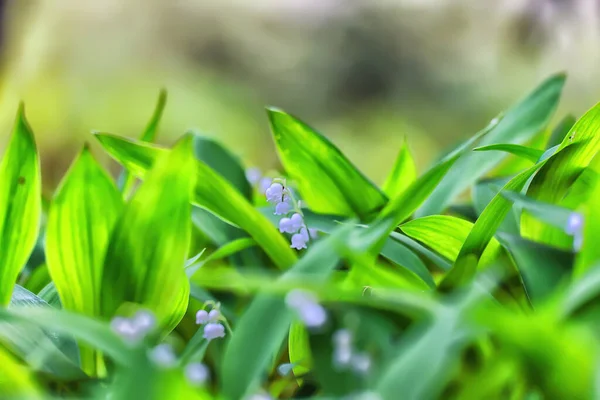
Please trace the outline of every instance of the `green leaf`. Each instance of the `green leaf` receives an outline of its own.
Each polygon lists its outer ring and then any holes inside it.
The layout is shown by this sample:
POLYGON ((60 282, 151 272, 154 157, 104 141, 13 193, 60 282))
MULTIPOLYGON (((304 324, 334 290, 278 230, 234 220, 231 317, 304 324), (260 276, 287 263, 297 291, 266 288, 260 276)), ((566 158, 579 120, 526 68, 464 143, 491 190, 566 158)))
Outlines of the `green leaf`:
POLYGON ((551 135, 546 145, 547 149, 551 148, 560 144, 576 122, 577 118, 572 115, 567 115, 558 123, 552 131, 551 135))
POLYGON ((503 196, 521 207, 539 220, 556 227, 563 229, 566 227, 569 217, 572 213, 572 211, 562 207, 535 200, 521 193, 510 191, 506 191, 501 193, 503 196))
POLYGON ((573 263, 573 253, 565 251, 529 241, 514 235, 499 233, 498 237, 501 243, 506 247, 513 257, 522 276, 525 286, 534 306, 541 305, 543 301, 550 297, 570 275, 573 263))
POLYGON ((310 334, 307 329, 300 321, 293 321, 289 330, 288 345, 289 360, 292 365, 292 371, 295 376, 300 376, 309 372, 313 364, 313 358, 310 346, 310 342, 309 340, 310 334))
MULTIPOLYGON (((563 206, 570 209, 576 208, 583 199, 570 198, 567 204, 565 196, 576 180, 593 159, 600 149, 600 102, 587 112, 571 129, 562 142, 554 156, 541 168, 530 184, 527 190, 527 196, 538 201, 563 206)), ((523 212, 521 219, 521 233, 524 238, 549 245, 566 249, 571 246, 572 240, 562 229, 548 226, 535 218, 528 212, 523 212)))
POLYGON ((525 146, 513 144, 494 144, 490 145, 477 147, 472 150, 477 151, 500 151, 512 154, 518 157, 523 158, 535 163, 540 159, 544 152, 544 151, 537 149, 532 148, 525 146))
MULTIPOLYGON (((420 218, 409 221, 399 227, 403 233, 412 238, 419 241, 450 261, 454 262, 459 254, 460 250, 472 229, 474 224, 470 222, 456 217, 441 215, 435 215, 420 218)), ((483 265, 488 265, 492 263, 501 250, 500 244, 496 239, 492 238, 483 253, 481 263, 483 265)))
POLYGON ((4 322, 33 324, 46 330, 54 331, 59 334, 71 335, 76 339, 85 343, 105 354, 119 364, 127 366, 131 363, 131 349, 125 343, 120 336, 113 332, 108 324, 96 320, 89 317, 62 310, 56 310, 49 307, 28 307, 15 310, 0 309, 0 321, 4 322))
POLYGON ((313 211, 320 213, 334 213, 346 216, 358 216, 363 220, 386 204, 387 197, 354 166, 350 162, 329 140, 298 119, 280 110, 269 108, 268 114, 275 143, 282 163, 290 178, 294 180, 302 197, 313 211))
MULTIPOLYGON (((565 80, 565 74, 558 74, 546 80, 524 99, 505 113, 504 117, 493 130, 482 140, 481 145, 485 146, 500 143, 523 143, 542 130, 548 123, 558 104, 565 80)), ((462 157, 423 205, 416 215, 421 216, 439 214, 460 194, 469 187, 480 177, 489 171, 504 158, 504 154, 493 154, 472 152, 462 157)))
POLYGON ((164 154, 156 163, 132 199, 126 206, 114 229, 107 249, 101 286, 105 289, 101 292, 101 315, 106 318, 114 316, 125 303, 138 304, 150 310, 154 313, 165 332, 171 331, 183 317, 187 308, 189 293, 189 284, 183 268, 187 257, 191 234, 191 213, 190 198, 194 183, 194 163, 191 146, 192 138, 187 135, 174 148, 172 152, 164 154))
MULTIPOLYGON (((284 299, 280 296, 265 293, 257 296, 239 320, 233 336, 227 346, 224 357, 221 372, 222 379, 221 384, 224 396, 233 399, 240 399, 257 387, 260 379, 278 351, 287 334, 294 317, 293 311, 288 308, 284 299)), ((345 242, 352 226, 344 226, 335 231, 331 236, 317 242, 311 247, 303 258, 277 280, 283 282, 301 279, 317 282, 323 282, 339 262, 337 248, 345 242)))
POLYGON ((86 146, 81 152, 62 181, 51 203, 48 219, 46 235, 46 251, 49 271, 64 308, 91 316, 100 316, 100 303, 104 256, 113 229, 123 209, 123 201, 111 178, 97 162, 86 146))
POLYGON ((62 304, 61 304, 59 295, 53 282, 49 282, 39 293, 38 296, 49 304, 55 308, 60 309, 62 308, 62 304))
POLYGON ((407 269, 416 275, 431 288, 435 287, 434 281, 430 273, 425 265, 418 256, 414 254, 411 250, 401 243, 391 239, 387 239, 380 253, 384 257, 397 265, 407 269))
POLYGON ((400 151, 393 167, 382 188, 384 192, 389 198, 393 198, 401 194, 405 190, 416 180, 417 174, 416 167, 414 161, 407 144, 405 141, 400 151))
POLYGON ((166 89, 162 88, 159 93, 159 95, 155 109, 152 116, 145 129, 141 136, 141 140, 147 142, 154 142, 158 131, 158 127, 164 111, 166 105, 167 99, 167 93, 166 89))
POLYGON ((186 273, 188 277, 193 276, 196 271, 208 262, 225 258, 230 256, 243 250, 251 247, 256 245, 256 242, 251 238, 241 238, 232 241, 222 246, 208 256, 203 260, 197 263, 193 263, 186 267, 186 273))
MULTIPOLYGON (((479 216, 497 194, 501 191, 502 187, 510 181, 511 177, 506 178, 494 178, 481 180, 475 184, 472 190, 472 195, 473 203, 479 216)), ((519 228, 518 221, 520 220, 520 216, 514 208, 512 208, 508 215, 501 224, 497 230, 515 234, 519 234, 519 228)))
MULTIPOLYGON (((46 254, 49 271, 63 308, 90 316, 100 316, 103 269, 105 254, 112 231, 123 208, 123 201, 121 195, 110 177, 96 161, 86 145, 85 146, 61 183, 50 205, 46 233, 46 254)), ((82 368, 90 375, 102 374, 104 366, 100 355, 91 349, 83 347, 81 352, 82 368)))
MULTIPOLYGON (((452 268, 444 278, 439 287, 443 290, 447 290, 464 284, 471 280, 474 276, 481 257, 483 253, 495 234, 498 228, 512 207, 512 202, 499 193, 493 199, 484 210, 474 225, 464 242, 452 268)), ((535 165, 511 179, 503 188, 503 191, 520 191, 535 172, 544 165, 545 161, 535 165)))
MULTIPOLYGON (((140 140, 146 142, 154 142, 157 135, 158 129, 167 100, 167 91, 163 88, 160 92, 156 106, 152 116, 141 136, 140 140)), ((129 194, 134 184, 134 177, 126 170, 124 170, 118 179, 119 187, 123 189, 123 193, 129 194)))
MULTIPOLYGON (((63 379, 83 378, 85 375, 79 367, 79 350, 74 340, 53 330, 45 330, 26 322, 10 322, 2 321, 0 325, 0 340, 29 365, 32 369, 48 373, 63 379)), ((9 309, 15 312, 20 312, 27 308, 36 307, 49 308, 48 304, 39 297, 18 285, 16 285, 13 291, 9 309)))
MULTIPOLYGON (((295 262, 296 256, 285 239, 259 211, 222 177, 204 163, 198 162, 196 166, 196 185, 192 200, 194 204, 206 209, 228 222, 238 226, 245 231, 264 249, 267 254, 280 269, 286 269, 295 262)), ((109 154, 138 176, 143 177, 159 155, 170 151, 153 145, 132 141, 112 135, 102 134, 95 135, 109 154)))
POLYGON ((31 129, 25 117, 23 104, 20 104, 18 113, 8 147, 0 164, 0 261, 0 306, 5 305, 10 301, 12 289, 19 273, 26 263, 36 243, 39 228, 41 212, 41 184, 39 160, 35 142, 31 129))

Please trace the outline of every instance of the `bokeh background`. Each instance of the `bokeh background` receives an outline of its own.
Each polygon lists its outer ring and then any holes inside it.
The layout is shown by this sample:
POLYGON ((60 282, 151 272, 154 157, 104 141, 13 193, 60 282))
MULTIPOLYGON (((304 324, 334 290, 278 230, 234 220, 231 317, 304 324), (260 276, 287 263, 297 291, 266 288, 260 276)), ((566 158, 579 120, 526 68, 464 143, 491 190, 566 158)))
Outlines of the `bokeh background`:
MULTIPOLYGON (((25 101, 27 114, 39 142, 47 191, 56 185, 84 141, 94 141, 90 131, 97 130, 135 137, 141 133, 153 110, 160 88, 168 89, 169 98, 159 135, 161 144, 169 144, 190 128, 221 140, 248 165, 268 169, 279 167, 263 106, 278 106, 308 122, 335 142, 372 180, 382 182, 406 136, 419 166, 423 169, 442 149, 480 129, 501 110, 516 101, 552 73, 567 71, 568 82, 558 116, 573 112, 577 117, 600 99, 600 2, 591 0, 228 0, 17 0, 1 2, 0 145, 5 145, 19 101, 25 101)), ((96 154, 115 172, 117 168, 97 150, 96 154)))

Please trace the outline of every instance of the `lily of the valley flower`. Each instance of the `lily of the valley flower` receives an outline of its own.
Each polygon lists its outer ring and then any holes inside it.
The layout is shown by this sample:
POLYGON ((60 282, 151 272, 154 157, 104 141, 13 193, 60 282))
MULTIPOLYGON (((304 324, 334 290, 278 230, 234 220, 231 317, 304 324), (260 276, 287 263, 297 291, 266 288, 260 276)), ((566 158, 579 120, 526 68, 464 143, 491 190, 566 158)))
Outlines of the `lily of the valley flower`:
POLYGON ((565 227, 565 232, 569 235, 573 236, 573 246, 575 251, 581 250, 583 243, 583 229, 584 221, 583 217, 580 213, 574 212, 570 214, 565 227))
POLYGON ((156 319, 153 313, 147 310, 138 310, 133 317, 129 318, 117 316, 113 318, 110 325, 112 330, 129 342, 136 342, 142 339, 156 327, 156 319))
POLYGON ((221 313, 217 308, 213 308, 209 313, 205 310, 199 310, 196 314, 196 323, 199 325, 204 325, 204 330, 203 337, 208 340, 212 340, 216 338, 223 337, 225 336, 225 329, 223 325, 219 322, 221 318, 221 313))
POLYGON ((217 338, 221 338, 225 336, 225 329, 223 325, 219 323, 209 323, 205 325, 204 330, 203 338, 207 339, 208 340, 212 340, 217 338))
POLYGON ((189 363, 185 368, 185 375, 188 382, 194 386, 203 386, 208 380, 210 376, 209 370, 207 366, 201 363, 189 363))
POLYGON ((327 319, 327 315, 325 310, 321 305, 317 303, 316 298, 311 293, 301 290, 295 289, 288 293, 285 300, 288 307, 294 309, 304 324, 306 326, 310 328, 317 328, 323 326, 327 319))
POLYGON ((177 362, 177 358, 171 345, 167 343, 162 343, 153 348, 149 353, 149 357, 153 362, 156 366, 163 368, 170 368, 175 366, 177 362))

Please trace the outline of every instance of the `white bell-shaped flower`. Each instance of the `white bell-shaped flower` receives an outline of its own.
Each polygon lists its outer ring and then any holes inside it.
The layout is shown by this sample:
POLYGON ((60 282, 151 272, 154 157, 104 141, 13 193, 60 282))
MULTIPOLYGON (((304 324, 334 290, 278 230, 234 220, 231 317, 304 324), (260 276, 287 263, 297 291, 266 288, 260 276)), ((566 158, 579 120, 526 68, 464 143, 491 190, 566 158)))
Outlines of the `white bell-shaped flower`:
POLYGON ((274 214, 277 215, 285 215, 289 213, 292 209, 292 207, 289 203, 289 201, 284 201, 282 202, 281 202, 276 205, 274 214))
POLYGON ((305 235, 304 235, 300 233, 297 233, 291 236, 291 245, 290 247, 295 249, 297 250, 306 249, 307 247, 306 243, 307 241, 305 235))
POLYGON ((203 338, 207 339, 208 340, 212 340, 216 338, 221 338, 225 336, 225 329, 223 325, 219 323, 209 323, 205 325, 204 329, 203 338))
POLYGON ((267 201, 271 203, 277 204, 283 200, 283 198, 284 192, 283 194, 284 189, 283 185, 279 183, 272 183, 269 187, 265 192, 266 198, 267 196, 267 201))
POLYGON ((201 325, 207 323, 209 320, 209 315, 207 311, 205 310, 199 310, 196 314, 196 324, 201 325))

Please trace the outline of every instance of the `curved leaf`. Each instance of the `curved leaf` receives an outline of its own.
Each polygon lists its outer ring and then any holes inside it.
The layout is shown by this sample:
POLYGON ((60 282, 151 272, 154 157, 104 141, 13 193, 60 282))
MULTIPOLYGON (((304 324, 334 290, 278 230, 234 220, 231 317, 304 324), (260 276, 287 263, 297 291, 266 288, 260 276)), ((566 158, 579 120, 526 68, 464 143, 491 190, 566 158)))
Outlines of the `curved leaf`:
MULTIPOLYGON (((421 242, 447 259, 453 262, 455 261, 465 241, 472 229, 474 224, 466 220, 450 216, 440 215, 434 215, 415 219, 405 223, 398 228, 408 236, 421 242)), ((494 261, 501 249, 500 243, 496 239, 492 238, 482 254, 481 265, 488 265, 494 261)))
POLYGON ((407 144, 405 141, 398 155, 393 167, 382 188, 384 192, 389 198, 393 198, 399 195, 411 185, 415 180, 417 176, 416 166, 407 144))
MULTIPOLYGON (((538 172, 527 189, 527 195, 533 199, 550 204, 562 205, 573 210, 579 205, 577 199, 571 198, 569 204, 565 204, 565 196, 576 180, 593 159, 600 149, 600 103, 588 111, 571 129, 562 142, 554 156, 538 172)), ((548 226, 534 218, 530 213, 524 212, 521 217, 521 233, 524 238, 562 248, 570 248, 572 240, 562 229, 548 226)))
MULTIPOLYGON (((268 219, 257 210, 234 188, 222 177, 204 163, 198 162, 196 166, 196 173, 197 179, 192 201, 195 204, 210 211, 221 218, 238 226, 247 232, 265 251, 280 269, 286 269, 295 262, 296 256, 282 235, 269 223, 268 219)), ((159 155, 169 152, 169 150, 141 142, 137 142, 106 134, 97 134, 96 136, 108 153, 114 158, 138 176, 143 177, 159 155)))
POLYGON ((540 159, 544 152, 544 151, 537 149, 532 148, 525 146, 514 144, 494 144, 490 145, 477 147, 472 150, 477 151, 500 151, 512 154, 518 157, 523 158, 535 163, 540 159))
MULTIPOLYGON (((558 74, 551 77, 538 86, 532 93, 505 113, 504 117, 493 130, 482 140, 481 145, 488 145, 500 143, 522 143, 531 138, 547 125, 558 104, 565 80, 565 74, 558 74)), ((462 157, 456 164, 420 209, 417 215, 421 216, 439 214, 449 205, 451 201, 469 187, 480 177, 485 174, 507 155, 501 154, 476 153, 472 152, 462 157)))
MULTIPOLYGON (((90 316, 100 316, 100 311, 104 257, 112 231, 123 208, 123 200, 112 180, 85 146, 61 183, 50 205, 46 233, 46 254, 49 271, 63 308, 90 316)), ((94 375, 103 370, 101 357, 89 348, 82 348, 82 366, 86 372, 94 375)))
POLYGON ((126 206, 114 229, 107 249, 102 278, 101 307, 101 315, 109 319, 126 303, 137 303, 147 308, 155 313, 160 324, 167 333, 174 328, 181 319, 186 311, 189 292, 189 284, 183 268, 186 260, 191 234, 191 215, 190 196, 194 184, 193 173, 194 163, 191 146, 191 137, 187 136, 169 153, 165 153, 156 163, 132 199, 126 206))
POLYGON ((25 117, 23 104, 21 103, 8 147, 0 164, 0 261, 0 306, 5 305, 10 301, 12 290, 19 273, 26 263, 36 243, 39 228, 41 212, 41 184, 39 160, 35 142, 31 129, 25 117))
POLYGON ((271 128, 280 159, 287 173, 297 185, 302 197, 313 211, 320 213, 335 213, 347 216, 357 215, 362 219, 366 219, 368 215, 384 206, 387 200, 386 196, 355 167, 350 162, 329 140, 298 119, 280 110, 269 107, 268 112, 271 128))

